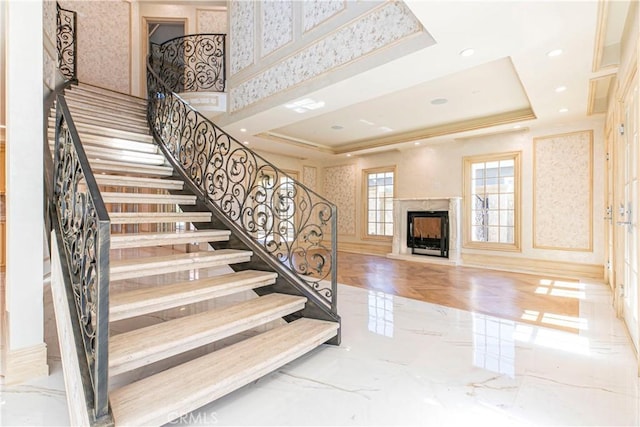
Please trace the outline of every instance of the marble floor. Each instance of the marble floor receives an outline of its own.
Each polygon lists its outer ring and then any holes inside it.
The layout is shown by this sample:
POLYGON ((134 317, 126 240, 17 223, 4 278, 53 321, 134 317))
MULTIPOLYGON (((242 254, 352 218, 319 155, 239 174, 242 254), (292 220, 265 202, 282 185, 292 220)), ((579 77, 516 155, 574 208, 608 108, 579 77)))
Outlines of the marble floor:
MULTIPOLYGON (((635 358, 622 322, 612 312, 609 289, 599 284, 585 283, 585 298, 580 301, 580 332, 573 333, 490 316, 345 285, 339 285, 339 310, 343 320, 342 345, 338 347, 325 345, 273 373, 168 425, 336 425, 521 426, 640 426, 640 389, 635 358)), ((52 349, 50 359, 51 375, 22 385, 0 388, 0 425, 41 426, 67 425, 66 400, 58 352, 52 349)), ((58 345, 48 325, 48 346, 58 345)), ((48 324, 52 322, 52 314, 47 313, 48 324)))

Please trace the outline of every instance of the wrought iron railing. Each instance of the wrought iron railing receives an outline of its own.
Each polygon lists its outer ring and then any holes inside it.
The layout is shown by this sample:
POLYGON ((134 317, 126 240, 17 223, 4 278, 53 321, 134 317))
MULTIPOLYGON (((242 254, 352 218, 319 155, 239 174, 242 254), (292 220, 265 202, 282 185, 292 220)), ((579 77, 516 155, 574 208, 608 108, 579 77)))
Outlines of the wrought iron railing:
POLYGON ((69 274, 75 302, 75 309, 80 327, 92 388, 94 415, 96 419, 108 414, 108 348, 109 270, 110 220, 68 108, 63 96, 57 95, 53 188, 53 203, 55 207, 53 227, 57 230, 63 243, 62 262, 66 262, 65 269, 69 274))
POLYGON ((337 211, 335 206, 236 140, 182 100, 155 70, 164 67, 150 56, 148 62, 149 122, 154 135, 199 192, 236 226, 236 228, 273 259, 322 305, 333 314, 337 314, 337 257, 336 253, 337 211))
POLYGON ((77 16, 76 12, 64 9, 57 3, 57 47, 58 57, 57 61, 59 70, 66 80, 77 80, 77 16))
POLYGON ((152 44, 151 49, 156 71, 162 80, 176 93, 209 91, 214 92, 225 92, 225 34, 195 34, 175 38, 160 44, 152 44))

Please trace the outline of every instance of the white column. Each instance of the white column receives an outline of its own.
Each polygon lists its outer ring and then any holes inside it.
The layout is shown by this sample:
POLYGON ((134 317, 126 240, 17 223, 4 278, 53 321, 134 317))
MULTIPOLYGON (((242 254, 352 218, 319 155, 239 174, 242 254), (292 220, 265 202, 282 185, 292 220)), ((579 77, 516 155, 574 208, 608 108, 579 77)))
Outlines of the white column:
MULTIPOLYGON (((42 356, 44 347, 43 340, 43 161, 43 9, 42 0, 10 0, 6 5, 5 27, 6 43, 6 94, 5 99, 7 130, 6 172, 7 194, 6 214, 7 224, 6 249, 7 253, 6 274, 7 297, 6 302, 8 358, 9 366, 22 366, 32 349, 42 356), (11 355, 23 357, 22 361, 12 361, 11 355)), ((12 372, 4 372, 10 376, 12 372)))

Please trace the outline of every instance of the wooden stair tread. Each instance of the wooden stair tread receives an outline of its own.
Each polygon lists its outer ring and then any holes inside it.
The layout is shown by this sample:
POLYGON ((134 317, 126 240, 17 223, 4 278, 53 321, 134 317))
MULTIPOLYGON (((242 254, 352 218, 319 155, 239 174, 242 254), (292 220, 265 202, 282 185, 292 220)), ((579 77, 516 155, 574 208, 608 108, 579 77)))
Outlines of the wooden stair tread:
POLYGON ((307 298, 298 296, 274 293, 229 306, 175 319, 138 329, 111 337, 109 341, 109 375, 117 375, 219 340, 267 323, 303 309, 307 298))
POLYGON ((110 175, 96 174, 95 178, 98 185, 109 186, 144 188, 159 189, 176 190, 182 190, 184 185, 183 181, 179 180, 162 179, 143 177, 137 177, 122 175, 110 175))
POLYGON ((198 196, 192 195, 153 194, 137 193, 111 192, 101 192, 104 203, 117 203, 140 204, 177 204, 194 205, 198 196))
MULTIPOLYGON (((158 146, 152 142, 136 141, 123 138, 117 138, 106 136, 90 134, 79 132, 80 139, 84 147, 91 146, 127 150, 145 153, 155 154, 159 152, 158 146)), ((53 144, 55 129, 49 126, 48 133, 49 142, 53 144)))
POLYGON ((111 282, 112 281, 169 273, 193 269, 206 268, 231 264, 236 263, 249 262, 253 252, 249 251, 230 249, 221 249, 214 251, 201 251, 189 253, 183 253, 159 256, 111 260, 109 273, 111 282))
POLYGON ((161 212, 110 212, 109 216, 111 224, 131 224, 175 222, 209 222, 211 219, 211 212, 169 212, 165 213, 161 212))
POLYGON ((110 249, 116 249, 176 244, 181 244, 216 241, 225 241, 229 239, 230 234, 230 230, 197 230, 193 231, 189 230, 187 231, 179 231, 162 233, 156 232, 111 234, 110 243, 110 249))
POLYGON ((122 117, 133 117, 142 120, 146 119, 147 112, 146 108, 135 111, 133 110, 123 110, 114 105, 112 106, 105 104, 95 104, 90 101, 85 101, 81 98, 65 96, 69 108, 75 108, 96 113, 102 113, 122 117))
POLYGON ((116 425, 161 425, 170 421, 169 416, 179 417, 223 396, 271 372, 310 351, 335 336, 338 328, 338 323, 302 318, 293 322, 240 342, 152 376, 117 389, 110 393, 110 402, 116 425))
POLYGON ((114 321, 167 309, 224 296, 273 284, 277 277, 277 273, 253 270, 245 270, 212 277, 155 287, 137 289, 110 294, 109 321, 114 321))
POLYGON ((108 172, 112 173, 116 172, 128 174, 141 175, 152 175, 160 177, 167 177, 173 175, 173 168, 167 165, 163 166, 120 162, 111 160, 93 159, 89 159, 91 168, 94 172, 108 172))

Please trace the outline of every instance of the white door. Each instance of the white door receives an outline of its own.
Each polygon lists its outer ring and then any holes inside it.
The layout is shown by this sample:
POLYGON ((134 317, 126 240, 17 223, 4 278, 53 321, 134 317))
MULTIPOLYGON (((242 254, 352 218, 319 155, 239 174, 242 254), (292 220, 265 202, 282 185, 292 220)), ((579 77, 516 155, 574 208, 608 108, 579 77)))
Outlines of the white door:
POLYGON ((622 192, 618 210, 618 225, 622 227, 621 234, 623 246, 623 277, 621 277, 623 286, 622 305, 623 316, 636 350, 639 349, 639 335, 638 308, 639 304, 638 281, 638 186, 638 156, 640 152, 638 148, 638 87, 636 79, 625 98, 623 108, 624 132, 620 140, 620 150, 618 154, 622 157, 620 166, 623 167, 621 188, 622 192))

